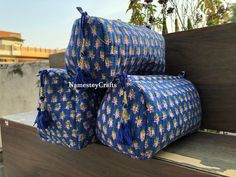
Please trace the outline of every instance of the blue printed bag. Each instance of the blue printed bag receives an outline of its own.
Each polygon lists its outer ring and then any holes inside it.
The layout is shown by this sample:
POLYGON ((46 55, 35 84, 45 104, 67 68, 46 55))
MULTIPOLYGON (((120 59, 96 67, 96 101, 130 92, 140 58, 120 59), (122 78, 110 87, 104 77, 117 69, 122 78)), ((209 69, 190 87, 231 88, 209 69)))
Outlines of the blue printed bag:
POLYGON ((194 132, 199 128, 201 119, 201 108, 199 95, 196 89, 192 83, 183 78, 183 76, 138 76, 121 74, 121 75, 116 78, 117 86, 108 90, 102 101, 98 114, 96 130, 97 136, 102 143, 111 147, 117 151, 126 154, 131 157, 144 160, 155 156, 158 151, 177 139, 187 134, 194 132))
POLYGON ((78 89, 69 86, 70 78, 66 71, 62 69, 44 69, 39 72, 40 78, 40 98, 38 111, 38 115, 35 122, 38 128, 39 134, 44 141, 56 144, 61 144, 74 149, 80 149, 84 147, 88 144, 95 141, 95 126, 96 122, 97 112, 102 95, 103 91, 98 92, 97 90, 86 88, 88 89, 78 89))
POLYGON ((107 83, 112 81, 114 77, 117 73, 124 73, 136 75, 157 74, 163 74, 165 70, 165 42, 163 36, 152 30, 144 26, 137 26, 128 24, 118 20, 109 20, 101 18, 88 16, 86 12, 82 12, 82 18, 76 20, 73 26, 69 44, 67 48, 65 61, 67 70, 71 76, 75 76, 82 70, 87 74, 84 80, 90 77, 94 83, 103 82, 107 83))

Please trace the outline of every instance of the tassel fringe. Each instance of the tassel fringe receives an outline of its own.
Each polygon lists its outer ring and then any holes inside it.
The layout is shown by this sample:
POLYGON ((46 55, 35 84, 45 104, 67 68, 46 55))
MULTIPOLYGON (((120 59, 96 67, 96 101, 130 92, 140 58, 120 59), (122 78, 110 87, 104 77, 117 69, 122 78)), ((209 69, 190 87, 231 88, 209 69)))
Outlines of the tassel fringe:
POLYGON ((40 129, 47 129, 49 127, 51 120, 51 119, 47 110, 41 111, 40 107, 39 109, 38 107, 38 114, 36 119, 34 125, 37 124, 37 127, 40 129))
POLYGON ((49 112, 45 109, 45 102, 44 104, 45 99, 43 91, 45 77, 48 72, 47 70, 43 70, 39 72, 40 78, 40 91, 39 96, 40 100, 39 104, 39 108, 37 108, 38 112, 36 119, 34 123, 34 125, 37 124, 37 128, 42 129, 46 129, 48 128, 50 124, 52 119, 51 120, 49 112))
POLYGON ((120 128, 118 131, 118 137, 117 139, 119 144, 130 145, 132 145, 133 140, 132 135, 131 129, 131 125, 130 121, 125 122, 127 123, 121 123, 120 128))

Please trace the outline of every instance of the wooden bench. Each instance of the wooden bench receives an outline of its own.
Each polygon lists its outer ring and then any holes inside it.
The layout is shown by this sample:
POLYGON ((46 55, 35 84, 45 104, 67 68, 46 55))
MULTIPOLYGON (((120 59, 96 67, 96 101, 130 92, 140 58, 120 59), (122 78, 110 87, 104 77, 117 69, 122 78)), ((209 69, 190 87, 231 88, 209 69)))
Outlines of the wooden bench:
MULTIPOLYGON (((145 161, 131 159, 114 151, 110 148, 99 144, 93 144, 82 150, 77 151, 66 148, 62 146, 49 144, 42 142, 37 134, 36 128, 32 127, 35 116, 35 112, 5 116, 0 120, 3 140, 3 157, 5 177, 89 177, 119 177, 168 176, 172 177, 195 176, 236 176, 236 67, 236 23, 170 34, 166 35, 167 56, 167 74, 178 74, 180 70, 185 70, 187 74, 187 79, 193 81, 199 91, 201 97, 203 113, 203 118, 201 130, 189 136, 182 138, 168 146, 153 159, 145 161), (208 129, 208 131, 202 131, 208 129)), ((61 53, 58 62, 51 62, 51 67, 64 66, 63 57, 61 53)))

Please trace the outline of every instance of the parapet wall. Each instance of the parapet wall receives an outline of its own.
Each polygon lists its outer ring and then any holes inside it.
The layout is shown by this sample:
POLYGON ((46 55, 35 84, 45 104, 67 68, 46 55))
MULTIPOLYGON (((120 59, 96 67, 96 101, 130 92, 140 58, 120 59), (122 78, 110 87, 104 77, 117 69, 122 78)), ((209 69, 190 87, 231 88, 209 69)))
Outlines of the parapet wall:
POLYGON ((30 62, 14 63, 8 64, 4 63, 0 63, 0 115, 6 115, 23 112, 32 111, 36 110, 37 106, 38 98, 38 77, 36 76, 38 72, 41 68, 47 68, 49 65, 48 61, 42 61, 38 62, 30 62))
POLYGON ((0 45, 0 55, 17 56, 26 57, 47 58, 48 58, 50 54, 54 54, 60 52, 60 50, 54 49, 39 48, 31 47, 16 46, 0 45))

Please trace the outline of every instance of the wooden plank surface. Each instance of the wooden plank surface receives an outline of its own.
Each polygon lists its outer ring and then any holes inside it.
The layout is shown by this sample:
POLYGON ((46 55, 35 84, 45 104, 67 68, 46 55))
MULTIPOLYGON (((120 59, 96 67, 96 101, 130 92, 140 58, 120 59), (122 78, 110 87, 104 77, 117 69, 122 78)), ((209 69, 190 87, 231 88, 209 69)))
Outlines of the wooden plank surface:
POLYGON ((167 74, 177 74, 182 70, 186 71, 187 79, 191 80, 196 86, 199 91, 202 103, 203 115, 202 128, 226 131, 232 132, 236 132, 236 58, 236 23, 221 25, 217 26, 176 33, 165 35, 167 50, 166 56, 167 74))
POLYGON ((147 161, 143 161, 131 159, 112 150, 112 149, 99 144, 93 144, 82 150, 78 151, 73 150, 57 145, 48 144, 41 141, 38 136, 35 128, 15 122, 9 121, 7 127, 4 120, 1 120, 3 143, 3 154, 4 170, 6 174, 6 177, 43 177, 41 176, 50 177, 108 177, 157 177, 161 176, 170 177, 175 176, 173 177, 194 176, 199 177, 216 176, 214 174, 172 163, 161 160, 153 159, 147 161))
POLYGON ((168 161, 182 164, 187 166, 196 168, 223 175, 235 177, 236 175, 236 136, 222 135, 202 132, 198 132, 183 138, 173 143, 165 148, 163 152, 159 153, 158 158, 164 159, 168 161))

